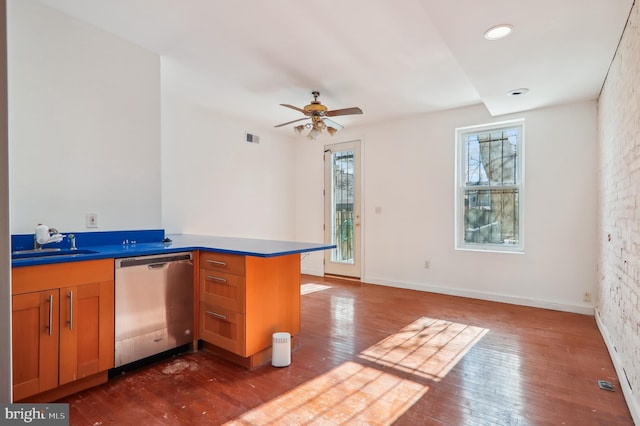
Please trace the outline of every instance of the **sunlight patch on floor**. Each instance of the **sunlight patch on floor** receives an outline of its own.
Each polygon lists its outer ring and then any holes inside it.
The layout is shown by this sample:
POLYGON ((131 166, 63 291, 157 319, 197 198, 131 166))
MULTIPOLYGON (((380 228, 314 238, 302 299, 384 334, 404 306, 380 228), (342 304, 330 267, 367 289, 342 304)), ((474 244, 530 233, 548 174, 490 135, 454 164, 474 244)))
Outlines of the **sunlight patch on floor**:
POLYGON ((364 362, 348 361, 313 379, 246 413, 224 425, 287 425, 316 424, 339 425, 362 424, 391 425, 429 390, 428 381, 440 381, 489 330, 482 328, 431 318, 423 317, 357 355, 364 362))
POLYGON ((307 283, 301 285, 301 295, 304 295, 319 291, 330 289, 332 287, 326 285, 314 283, 307 283))
POLYGON ((471 347, 477 343, 489 330, 484 328, 425 317, 424 316, 401 330, 362 352, 359 357, 365 360, 373 362, 427 379, 439 381, 458 363, 471 347))
POLYGON ((365 424, 388 425, 392 423, 428 391, 429 387, 411 380, 354 362, 346 362, 332 370, 287 392, 279 397, 244 414, 225 425, 281 425, 324 424, 334 425, 351 424, 365 424))

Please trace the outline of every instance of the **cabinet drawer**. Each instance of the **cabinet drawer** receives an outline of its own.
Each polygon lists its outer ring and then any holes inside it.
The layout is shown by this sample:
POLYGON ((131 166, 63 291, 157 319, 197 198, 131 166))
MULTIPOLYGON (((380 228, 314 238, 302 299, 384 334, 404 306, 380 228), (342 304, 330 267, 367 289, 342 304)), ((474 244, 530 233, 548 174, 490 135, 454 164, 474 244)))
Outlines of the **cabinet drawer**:
POLYGON ((223 253, 201 252, 200 255, 200 267, 206 269, 219 271, 244 276, 245 272, 245 257, 243 256, 223 253))
POLYGON ((93 282, 114 281, 114 259, 101 259, 99 260, 91 260, 45 265, 28 266, 15 268, 11 269, 12 279, 12 294, 28 293, 55 288, 69 287, 93 282))
POLYGON ((242 314, 229 309, 206 303, 200 303, 200 338, 214 345, 232 352, 241 356, 245 356, 245 347, 244 343, 245 339, 245 316, 242 314))
POLYGON ((200 290, 199 300, 206 303, 219 306, 233 310, 241 313, 245 313, 245 279, 243 276, 226 273, 213 270, 201 269, 199 276, 199 292, 200 290))

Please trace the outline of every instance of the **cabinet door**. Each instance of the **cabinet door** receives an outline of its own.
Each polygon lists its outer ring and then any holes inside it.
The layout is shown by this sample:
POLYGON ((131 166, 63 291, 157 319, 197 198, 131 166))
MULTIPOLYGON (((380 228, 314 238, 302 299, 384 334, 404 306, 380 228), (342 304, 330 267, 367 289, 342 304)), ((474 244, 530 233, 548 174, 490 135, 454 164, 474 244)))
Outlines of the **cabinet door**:
POLYGON ((200 271, 200 280, 199 284, 200 294, 200 301, 230 309, 240 313, 244 313, 245 307, 245 281, 244 276, 236 275, 203 268, 200 271))
POLYGON ((13 371, 13 399, 18 401, 32 395, 54 388, 58 385, 58 346, 59 332, 58 328, 59 310, 59 293, 57 289, 17 295, 12 296, 12 349, 13 371))
POLYGON ((59 381, 60 385, 74 381, 108 369, 114 367, 114 290, 113 281, 60 288, 60 372, 59 381))
POLYGON ((241 356, 247 356, 245 352, 245 316, 237 312, 217 306, 200 302, 200 336, 203 340, 241 356))

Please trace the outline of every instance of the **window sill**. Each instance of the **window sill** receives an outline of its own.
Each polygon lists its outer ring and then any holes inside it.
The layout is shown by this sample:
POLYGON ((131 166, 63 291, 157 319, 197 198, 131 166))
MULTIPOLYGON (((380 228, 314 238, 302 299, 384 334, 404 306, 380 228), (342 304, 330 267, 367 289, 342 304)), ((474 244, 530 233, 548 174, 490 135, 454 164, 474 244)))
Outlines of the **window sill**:
POLYGON ((454 250, 461 251, 466 251, 479 252, 490 253, 513 254, 525 254, 524 247, 517 247, 487 246, 468 246, 456 246, 454 250))

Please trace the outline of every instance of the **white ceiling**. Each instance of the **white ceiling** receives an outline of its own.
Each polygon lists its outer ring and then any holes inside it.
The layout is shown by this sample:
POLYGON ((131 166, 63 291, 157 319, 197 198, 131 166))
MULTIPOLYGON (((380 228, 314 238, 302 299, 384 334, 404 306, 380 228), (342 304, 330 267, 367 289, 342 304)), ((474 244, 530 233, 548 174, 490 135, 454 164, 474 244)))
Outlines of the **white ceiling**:
POLYGON ((170 70, 180 76, 167 89, 179 92, 215 109, 266 125, 272 125, 302 117, 295 111, 278 105, 286 103, 302 107, 312 99, 311 90, 321 91, 320 100, 331 109, 360 106, 364 115, 339 117, 335 121, 347 126, 482 103, 495 116, 557 104, 597 98, 634 0, 425 0, 380 1, 362 0, 324 0, 318 3, 286 0, 40 0, 45 4, 120 36, 159 54, 170 70), (489 27, 505 23, 513 25, 513 35, 499 41, 487 41, 482 36, 489 27), (529 93, 520 97, 506 96, 507 91, 522 87, 530 88, 529 93))

